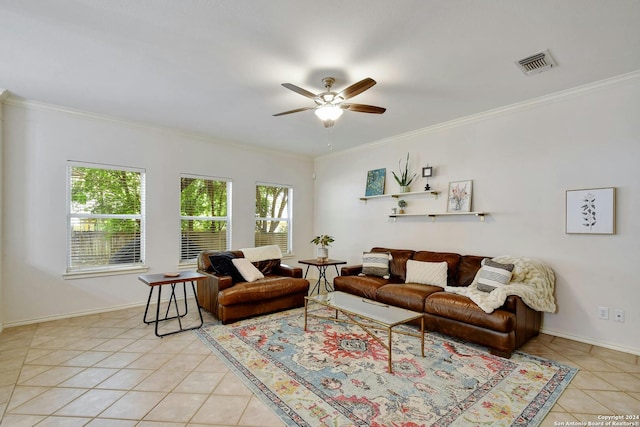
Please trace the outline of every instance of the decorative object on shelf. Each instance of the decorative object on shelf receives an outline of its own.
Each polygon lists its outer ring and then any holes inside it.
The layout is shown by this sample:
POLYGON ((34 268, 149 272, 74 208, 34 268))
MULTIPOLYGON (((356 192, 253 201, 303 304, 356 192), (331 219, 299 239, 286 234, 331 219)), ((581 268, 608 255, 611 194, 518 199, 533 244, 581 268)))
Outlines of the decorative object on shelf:
POLYGON ((471 212, 472 183, 471 179, 466 181, 462 181, 450 182, 449 185, 448 199, 447 212, 471 212))
POLYGON ((328 235, 322 234, 323 235, 316 236, 309 242, 314 244, 317 246, 321 246, 317 250, 317 261, 324 262, 328 260, 328 247, 331 243, 335 241, 333 237, 328 235))
POLYGON ((398 202, 399 210, 399 214, 403 214, 405 213, 404 209, 407 205, 407 203, 405 200, 401 199, 398 202))
POLYGON ((422 177, 423 177, 427 178, 426 183, 426 185, 424 189, 425 191, 429 191, 431 188, 428 182, 428 178, 433 176, 433 168, 429 166, 422 168, 422 177))
POLYGON ((608 188, 585 189, 579 190, 566 190, 566 234, 615 234, 615 187, 608 188))
POLYGON ((396 208, 392 208, 391 211, 392 211, 392 215, 398 214, 397 213, 398 209, 396 208))
POLYGON ((386 174, 386 168, 377 169, 368 171, 366 185, 365 196, 371 196, 380 195, 384 194, 384 190, 386 174))
POLYGON ((409 177, 410 174, 408 165, 409 163, 409 154, 408 152, 404 168, 404 171, 401 165, 401 160, 399 160, 399 172, 400 176, 393 171, 392 172, 393 175, 400 187, 400 192, 404 193, 410 191, 409 187, 417 175, 418 174, 414 173, 409 177))

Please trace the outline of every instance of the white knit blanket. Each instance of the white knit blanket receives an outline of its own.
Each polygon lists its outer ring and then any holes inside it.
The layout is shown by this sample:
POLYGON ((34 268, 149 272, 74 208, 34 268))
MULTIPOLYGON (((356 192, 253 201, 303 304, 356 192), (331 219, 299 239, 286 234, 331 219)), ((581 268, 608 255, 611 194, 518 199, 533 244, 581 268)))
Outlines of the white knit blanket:
POLYGON ((266 246, 240 249, 243 253, 245 258, 252 262, 274 259, 282 259, 282 254, 280 248, 276 245, 270 245, 266 246))
POLYGON ((467 296, 485 312, 490 313, 502 306, 509 295, 516 295, 522 298, 523 302, 534 310, 554 313, 556 309, 554 293, 555 281, 555 276, 552 269, 532 259, 521 257, 507 256, 493 257, 493 261, 506 264, 515 264, 511 281, 508 285, 499 287, 488 293, 477 289, 477 275, 472 284, 467 287, 445 287, 446 291, 467 296))

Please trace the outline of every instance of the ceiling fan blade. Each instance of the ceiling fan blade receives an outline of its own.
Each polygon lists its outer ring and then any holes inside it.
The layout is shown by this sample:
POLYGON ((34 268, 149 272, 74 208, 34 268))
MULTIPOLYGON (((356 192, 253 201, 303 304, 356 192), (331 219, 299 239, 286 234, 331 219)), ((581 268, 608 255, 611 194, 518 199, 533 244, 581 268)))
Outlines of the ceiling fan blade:
POLYGON ((348 99, 357 95, 367 90, 376 84, 376 81, 370 78, 366 78, 348 87, 337 95, 340 96, 344 98, 344 99, 348 99))
POLYGON ((282 83, 282 86, 295 92, 304 96, 312 99, 316 98, 317 95, 314 94, 304 89, 290 83, 282 83))
POLYGON ((300 108, 283 112, 275 114, 272 115, 274 116, 278 116, 290 114, 304 111, 316 108, 314 107, 304 107, 300 108))
POLYGON ((383 114, 386 110, 386 108, 376 106, 360 104, 345 104, 343 103, 341 107, 344 109, 351 111, 358 112, 378 114, 383 114))

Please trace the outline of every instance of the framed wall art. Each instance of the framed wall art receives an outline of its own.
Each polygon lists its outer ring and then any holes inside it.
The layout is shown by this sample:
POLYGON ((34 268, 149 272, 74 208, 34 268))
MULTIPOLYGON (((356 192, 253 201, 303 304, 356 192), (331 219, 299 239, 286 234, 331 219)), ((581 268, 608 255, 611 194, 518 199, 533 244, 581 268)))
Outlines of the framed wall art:
POLYGON ((422 177, 432 177, 433 173, 433 168, 431 167, 423 167, 422 170, 422 177))
POLYGON ((615 234, 615 187, 604 188, 573 190, 566 190, 566 234, 615 234))
POLYGON ((466 181, 462 181, 450 182, 449 185, 447 211, 452 213, 463 212, 471 212, 472 183, 472 179, 466 181))
POLYGON ((365 196, 373 196, 380 195, 384 194, 384 190, 386 174, 386 168, 377 169, 368 171, 366 185, 365 196))

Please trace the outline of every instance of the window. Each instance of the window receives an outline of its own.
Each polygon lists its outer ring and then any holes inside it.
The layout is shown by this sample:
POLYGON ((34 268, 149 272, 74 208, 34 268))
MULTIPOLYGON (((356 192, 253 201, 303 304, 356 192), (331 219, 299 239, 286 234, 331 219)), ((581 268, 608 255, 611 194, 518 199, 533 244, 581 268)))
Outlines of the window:
POLYGON ((291 243, 292 241, 291 231, 292 209, 292 199, 293 189, 289 186, 262 184, 256 185, 256 216, 255 247, 275 244, 278 245, 283 253, 292 253, 291 243))
POLYGON ((68 209, 68 251, 67 272, 79 272, 95 270, 112 270, 140 266, 144 264, 144 194, 144 185, 145 175, 144 170, 112 166, 77 164, 70 163, 68 167, 69 198, 68 209))
POLYGON ((181 209, 181 248, 180 263, 194 262, 201 251, 206 250, 228 250, 231 242, 230 202, 231 198, 231 181, 194 176, 182 175, 180 179, 181 209))

